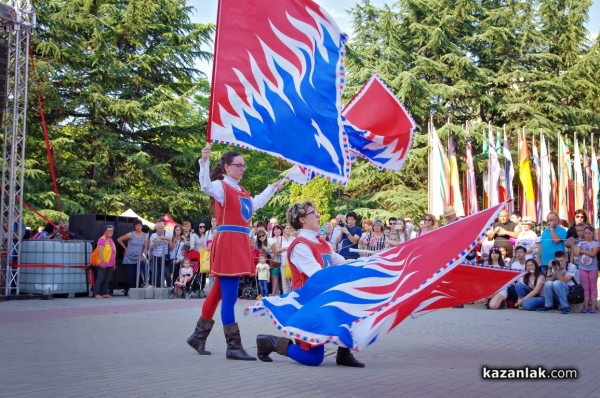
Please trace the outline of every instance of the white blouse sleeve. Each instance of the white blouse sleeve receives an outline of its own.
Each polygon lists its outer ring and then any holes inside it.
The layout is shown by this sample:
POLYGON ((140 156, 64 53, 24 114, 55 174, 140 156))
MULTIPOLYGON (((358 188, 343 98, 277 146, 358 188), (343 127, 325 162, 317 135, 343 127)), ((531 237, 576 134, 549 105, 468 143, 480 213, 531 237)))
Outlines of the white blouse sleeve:
POLYGON ((255 212, 266 205, 271 198, 275 193, 276 192, 276 188, 272 185, 271 184, 267 186, 263 192, 253 198, 253 212, 255 212))
POLYGON ((214 198, 218 202, 222 205, 224 204, 225 197, 223 188, 221 180, 211 181, 210 178, 210 161, 203 162, 199 160, 200 169, 199 174, 199 181, 202 191, 206 194, 214 198))

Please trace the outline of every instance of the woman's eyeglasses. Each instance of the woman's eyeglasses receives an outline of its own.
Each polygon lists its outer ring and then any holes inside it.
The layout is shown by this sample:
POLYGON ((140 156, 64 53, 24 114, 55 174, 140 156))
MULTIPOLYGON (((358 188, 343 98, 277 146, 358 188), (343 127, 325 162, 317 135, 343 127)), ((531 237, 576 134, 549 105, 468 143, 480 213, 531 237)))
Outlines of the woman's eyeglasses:
POLYGON ((423 221, 434 221, 430 218, 423 218, 423 221))
POLYGON ((247 169, 247 165, 243 163, 231 163, 231 165, 235 166, 243 170, 247 169))

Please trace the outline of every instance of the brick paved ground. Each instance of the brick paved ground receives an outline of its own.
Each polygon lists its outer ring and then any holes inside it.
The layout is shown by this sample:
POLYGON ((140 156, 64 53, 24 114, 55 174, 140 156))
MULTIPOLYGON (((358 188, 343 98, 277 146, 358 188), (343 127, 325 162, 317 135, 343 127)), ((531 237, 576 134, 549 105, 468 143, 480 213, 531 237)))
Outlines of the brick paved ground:
MULTIPOLYGON (((273 354, 274 363, 235 361, 225 359, 225 344, 221 326, 218 319, 207 345, 213 356, 199 356, 184 343, 195 326, 202 300, 131 300, 124 296, 111 299, 97 300, 85 298, 0 302, 0 397, 287 397, 510 397, 600 397, 599 363, 600 353, 599 335, 600 315, 583 314, 531 313, 514 310, 489 311, 477 304, 461 309, 447 309, 404 322, 395 330, 356 356, 368 365, 363 370, 336 366, 334 356, 327 357, 322 365, 316 368, 301 366, 286 358, 273 354), (567 381, 491 381, 481 379, 481 368, 484 364, 495 367, 543 366, 547 368, 575 368, 579 370, 579 379, 567 381)), ((255 355, 255 334, 274 331, 265 318, 243 317, 242 310, 250 302, 239 300, 237 308, 245 348, 255 355)))

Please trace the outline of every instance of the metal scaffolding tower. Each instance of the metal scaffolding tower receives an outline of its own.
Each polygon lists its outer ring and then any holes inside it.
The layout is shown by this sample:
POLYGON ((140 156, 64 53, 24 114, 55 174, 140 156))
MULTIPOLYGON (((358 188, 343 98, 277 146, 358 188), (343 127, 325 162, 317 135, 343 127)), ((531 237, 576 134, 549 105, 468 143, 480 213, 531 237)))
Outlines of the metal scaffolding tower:
POLYGON ((0 89, 0 96, 4 95, 5 99, 0 97, 0 109, 3 113, 4 127, 2 162, 1 222, 0 239, 2 252, 0 274, 0 295, 19 294, 19 277, 20 251, 22 233, 22 199, 24 195, 24 177, 28 79, 29 65, 29 43, 35 24, 35 14, 29 0, 21 0, 0 3, 0 41, 0 45, 5 51, 6 63, 6 70, 0 70, 5 79, 5 87, 4 94, 0 89))

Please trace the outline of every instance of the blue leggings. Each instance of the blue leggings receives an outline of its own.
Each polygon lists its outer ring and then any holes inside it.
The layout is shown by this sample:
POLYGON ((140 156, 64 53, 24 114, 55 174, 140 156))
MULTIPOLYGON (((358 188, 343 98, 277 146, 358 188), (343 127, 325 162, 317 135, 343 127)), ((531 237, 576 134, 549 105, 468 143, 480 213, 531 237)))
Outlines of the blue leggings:
POLYGON ((239 277, 234 277, 216 276, 210 292, 202 307, 202 317, 208 320, 212 320, 218 304, 221 300, 221 314, 222 322, 224 326, 235 323, 235 316, 234 307, 238 297, 239 277))
POLYGON ((323 361, 324 357, 325 346, 323 345, 312 347, 309 351, 305 350, 298 345, 294 344, 289 344, 287 352, 288 357, 302 364, 309 366, 316 366, 320 365, 323 361))

